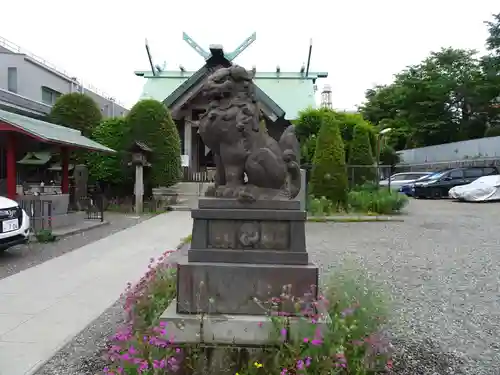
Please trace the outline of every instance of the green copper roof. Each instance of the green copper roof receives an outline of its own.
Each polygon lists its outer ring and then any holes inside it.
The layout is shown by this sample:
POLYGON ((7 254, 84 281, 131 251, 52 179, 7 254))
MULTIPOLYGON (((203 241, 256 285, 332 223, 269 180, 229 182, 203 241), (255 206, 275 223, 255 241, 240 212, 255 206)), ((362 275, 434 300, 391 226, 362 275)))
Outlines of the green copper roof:
MULTIPOLYGON (((257 72, 254 80, 257 86, 263 91, 285 111, 285 119, 292 120, 298 118, 298 112, 308 107, 315 107, 316 103, 314 93, 314 81, 319 78, 327 77, 327 73, 309 73, 307 79, 301 72, 284 72, 280 73, 272 72, 257 72)), ((149 72, 136 72, 136 75, 147 77, 140 99, 152 98, 162 102, 195 72, 165 71, 155 77, 149 72)))
POLYGON ((109 148, 83 136, 80 131, 51 123, 12 113, 0 110, 0 121, 8 124, 47 142, 60 144, 98 151, 109 152, 114 153, 115 151, 109 148))
POLYGON ((285 111, 285 119, 290 120, 298 119, 298 112, 305 109, 308 107, 316 107, 316 103, 315 98, 313 84, 312 80, 299 79, 256 79, 256 84, 285 111))

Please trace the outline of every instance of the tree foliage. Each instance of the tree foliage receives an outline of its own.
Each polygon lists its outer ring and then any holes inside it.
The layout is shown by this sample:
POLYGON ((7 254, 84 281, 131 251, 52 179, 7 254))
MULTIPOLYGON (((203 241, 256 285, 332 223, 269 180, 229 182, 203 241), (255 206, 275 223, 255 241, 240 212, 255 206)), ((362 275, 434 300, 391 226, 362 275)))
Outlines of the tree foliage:
POLYGON ((413 65, 396 75, 393 83, 368 90, 365 95, 366 101, 360 108, 365 119, 381 127, 389 127, 394 130, 387 136, 392 147, 400 149, 433 145, 483 137, 487 128, 499 125, 500 108, 493 104, 500 102, 500 14, 496 14, 491 21, 486 22, 490 35, 486 41, 489 54, 480 58, 475 50, 456 49, 449 47, 433 53, 417 65, 413 65))
POLYGON ((180 138, 175 124, 172 119, 170 114, 167 109, 161 102, 147 98, 136 103, 127 116, 130 128, 131 141, 142 141, 153 149, 153 153, 151 162, 150 179, 152 186, 170 186, 176 183, 180 176, 181 168, 180 153, 180 138))
POLYGON ((353 136, 353 130, 355 126, 364 126, 369 132, 371 145, 375 145, 376 139, 373 126, 363 118, 360 114, 335 111, 325 108, 314 109, 309 108, 300 112, 299 117, 295 122, 296 133, 301 145, 301 159, 305 163, 312 163, 314 157, 318 134, 325 116, 333 116, 336 120, 338 124, 344 144, 345 149, 346 161, 347 161, 350 143, 353 136))
POLYGON ((318 109, 308 108, 299 113, 299 117, 295 122, 295 133, 301 145, 301 160, 305 163, 312 163, 314 156, 317 141, 317 137, 325 115, 330 112, 326 109, 322 108, 318 109))
POLYGON ((380 163, 381 165, 394 167, 396 165, 400 162, 400 157, 396 152, 393 147, 390 146, 386 144, 381 148, 380 153, 380 163))
POLYGON ((325 197, 337 205, 345 206, 347 201, 347 177, 346 173, 344 145, 340 133, 338 121, 333 114, 328 114, 323 117, 322 124, 319 131, 313 162, 313 168, 310 182, 311 194, 317 197, 325 197))
POLYGON ((370 141, 369 130, 363 126, 359 125, 354 128, 352 141, 350 143, 350 147, 348 164, 351 169, 349 176, 352 179, 351 184, 356 185, 361 185, 367 182, 375 180, 376 175, 374 167, 374 159, 370 141))
POLYGON ((94 127, 98 126, 98 125, 102 119, 101 111, 95 101, 90 97, 81 93, 69 93, 59 97, 53 106, 50 113, 49 118, 51 122, 74 129, 81 131, 83 135, 90 136, 94 127))
POLYGON ((130 136, 130 129, 128 121, 124 118, 112 118, 103 121, 92 130, 92 139, 116 151, 114 154, 89 153, 87 157, 87 163, 89 170, 89 174, 92 179, 113 187, 120 187, 120 191, 129 190, 133 187, 133 168, 127 165, 130 160, 130 155, 128 151, 131 143, 130 136))

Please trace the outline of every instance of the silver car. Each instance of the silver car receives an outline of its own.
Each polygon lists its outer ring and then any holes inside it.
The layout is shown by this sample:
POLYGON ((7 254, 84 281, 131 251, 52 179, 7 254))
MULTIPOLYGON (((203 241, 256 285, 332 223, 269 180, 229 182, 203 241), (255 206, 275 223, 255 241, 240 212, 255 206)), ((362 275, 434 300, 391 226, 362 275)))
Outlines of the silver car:
POLYGON ((397 173, 391 176, 390 178, 380 181, 379 186, 389 186, 389 180, 390 184, 391 190, 399 190, 403 185, 407 185, 412 183, 421 178, 432 174, 432 172, 405 172, 403 173, 397 173))

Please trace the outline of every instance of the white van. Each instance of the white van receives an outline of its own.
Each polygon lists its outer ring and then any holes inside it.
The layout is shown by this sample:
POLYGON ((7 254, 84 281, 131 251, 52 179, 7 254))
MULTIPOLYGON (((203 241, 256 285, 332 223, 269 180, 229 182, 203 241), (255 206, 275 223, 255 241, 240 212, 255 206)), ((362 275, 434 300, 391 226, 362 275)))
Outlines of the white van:
POLYGON ((30 219, 24 210, 20 207, 18 203, 5 197, 0 196, 0 251, 3 251, 15 245, 26 243, 29 239, 30 225, 30 219))

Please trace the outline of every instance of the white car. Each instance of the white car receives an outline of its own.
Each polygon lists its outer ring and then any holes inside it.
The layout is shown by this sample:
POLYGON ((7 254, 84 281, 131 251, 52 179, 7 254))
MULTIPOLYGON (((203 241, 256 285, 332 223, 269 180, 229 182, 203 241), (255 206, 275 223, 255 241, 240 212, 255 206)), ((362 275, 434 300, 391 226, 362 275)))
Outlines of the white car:
POLYGON ((391 190, 399 190, 402 186, 410 184, 423 177, 427 176, 431 174, 431 172, 406 172, 402 173, 397 173, 391 176, 390 179, 383 179, 385 180, 380 181, 379 186, 383 187, 384 186, 389 186, 389 180, 390 180, 390 184, 391 190))
POLYGON ((27 242, 29 238, 30 228, 30 219, 24 210, 20 207, 18 203, 5 197, 0 197, 0 252, 10 247, 27 242))
POLYGON ((500 175, 491 175, 489 176, 480 177, 471 183, 451 188, 448 193, 449 197, 460 200, 474 202, 480 202, 500 200, 500 175))

